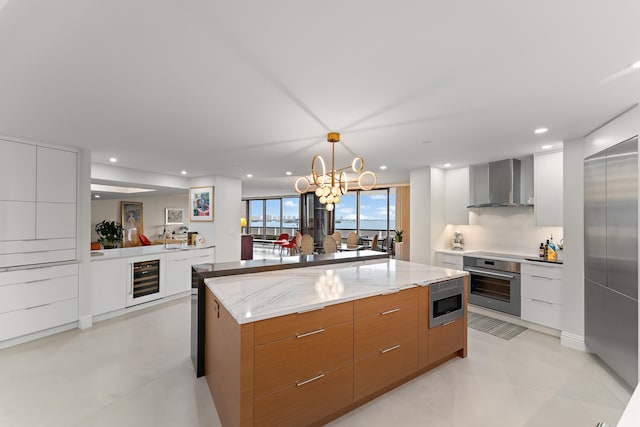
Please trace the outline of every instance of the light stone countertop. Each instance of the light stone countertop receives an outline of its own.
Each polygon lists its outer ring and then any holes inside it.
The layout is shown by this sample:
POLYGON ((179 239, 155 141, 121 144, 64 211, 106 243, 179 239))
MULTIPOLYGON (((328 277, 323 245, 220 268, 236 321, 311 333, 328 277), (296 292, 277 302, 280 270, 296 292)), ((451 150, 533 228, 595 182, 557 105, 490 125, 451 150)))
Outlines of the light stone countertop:
POLYGON ((320 266, 211 278, 205 280, 206 284, 239 324, 248 323, 294 313, 318 309, 326 306, 393 292, 406 288, 417 286, 423 286, 449 279, 467 276, 466 272, 434 266, 389 259, 385 259, 378 262, 372 261, 320 266))
POLYGON ((165 245, 155 245, 132 247, 126 248, 110 249, 95 251, 91 251, 91 261, 96 261, 116 259, 150 255, 157 254, 165 254, 182 251, 189 251, 212 248, 215 248, 215 245, 194 246, 175 244, 170 244, 168 249, 163 246, 165 245))
MULTIPOLYGON (((494 254, 487 256, 483 256, 483 258, 506 261, 514 261, 519 262, 522 264, 527 264, 553 268, 563 268, 563 263, 559 263, 540 261, 535 261, 524 259, 527 258, 538 258, 538 253, 529 255, 519 254, 494 254)), ((440 253, 463 256, 472 256, 477 253, 485 253, 485 251, 479 250, 466 250, 462 251, 458 250, 435 250, 436 253, 440 253)))

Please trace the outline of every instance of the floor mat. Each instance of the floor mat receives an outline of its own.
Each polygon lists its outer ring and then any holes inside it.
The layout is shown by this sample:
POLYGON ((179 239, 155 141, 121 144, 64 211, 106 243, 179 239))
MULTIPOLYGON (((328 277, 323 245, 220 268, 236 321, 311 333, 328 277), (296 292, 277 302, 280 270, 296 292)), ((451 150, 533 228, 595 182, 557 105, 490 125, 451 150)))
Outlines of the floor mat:
POLYGON ((476 313, 468 312, 468 327, 493 335, 506 340, 510 340, 527 329, 527 328, 489 317, 476 313))

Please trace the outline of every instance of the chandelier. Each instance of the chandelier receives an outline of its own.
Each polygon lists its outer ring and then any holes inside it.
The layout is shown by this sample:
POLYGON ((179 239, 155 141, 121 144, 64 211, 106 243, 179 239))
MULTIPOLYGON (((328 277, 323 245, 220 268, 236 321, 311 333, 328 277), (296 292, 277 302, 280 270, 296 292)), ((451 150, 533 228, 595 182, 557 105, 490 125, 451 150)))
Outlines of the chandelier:
POLYGON ((331 163, 331 167, 328 172, 323 158, 319 155, 315 155, 312 160, 311 171, 311 176, 302 176, 298 178, 295 183, 295 190, 301 194, 305 193, 315 187, 315 194, 319 199, 320 203, 325 205, 327 211, 333 211, 335 205, 340 202, 340 196, 347 193, 349 184, 357 184, 360 189, 365 190, 370 190, 374 188, 377 182, 377 178, 374 172, 368 171, 363 171, 364 167, 364 161, 361 156, 354 158, 350 166, 336 169, 334 165, 334 158, 335 144, 340 141, 340 134, 336 132, 332 132, 327 134, 327 141, 332 144, 331 163), (345 171, 350 168, 353 172, 358 173, 357 178, 350 181, 345 171))

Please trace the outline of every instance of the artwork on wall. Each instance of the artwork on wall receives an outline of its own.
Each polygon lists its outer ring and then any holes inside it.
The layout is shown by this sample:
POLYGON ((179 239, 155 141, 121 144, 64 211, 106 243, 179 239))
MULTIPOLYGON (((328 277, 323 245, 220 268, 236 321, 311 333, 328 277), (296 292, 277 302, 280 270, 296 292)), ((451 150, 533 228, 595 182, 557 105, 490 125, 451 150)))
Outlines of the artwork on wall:
POLYGON ((183 214, 183 209, 173 208, 165 208, 165 225, 178 225, 184 223, 183 214))
POLYGON ((190 221, 214 221, 214 186, 209 186, 207 187, 194 187, 190 189, 190 221))
POLYGON ((143 207, 142 202, 131 202, 121 201, 121 222, 123 229, 123 247, 137 246, 140 244, 138 236, 143 234, 143 207))

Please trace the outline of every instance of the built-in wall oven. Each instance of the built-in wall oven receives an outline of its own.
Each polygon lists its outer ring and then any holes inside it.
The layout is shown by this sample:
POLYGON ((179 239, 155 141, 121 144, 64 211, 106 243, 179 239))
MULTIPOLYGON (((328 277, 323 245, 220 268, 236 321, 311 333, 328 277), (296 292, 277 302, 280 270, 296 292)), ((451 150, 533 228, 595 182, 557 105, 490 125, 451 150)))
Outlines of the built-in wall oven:
POLYGON ((127 307, 161 298, 164 296, 164 288, 162 285, 164 279, 163 274, 163 266, 160 261, 161 260, 157 257, 128 259, 128 263, 129 273, 127 295, 127 307))
POLYGON ((429 300, 430 304, 429 315, 429 327, 431 328, 451 322, 464 315, 464 277, 433 284, 429 286, 429 300))
POLYGON ((474 253, 463 257, 463 269, 469 273, 469 303, 517 316, 521 315, 521 293, 520 262, 496 259, 490 257, 501 257, 505 255, 497 254, 474 253))

